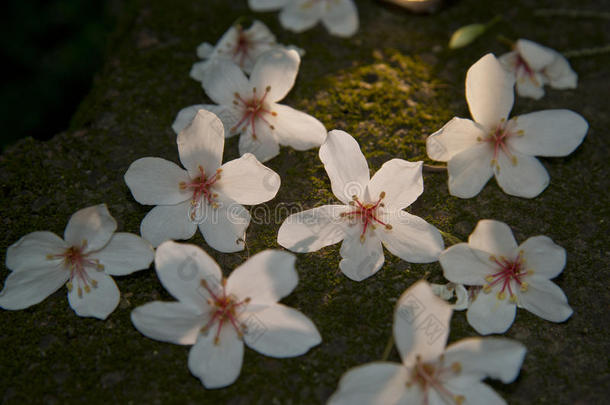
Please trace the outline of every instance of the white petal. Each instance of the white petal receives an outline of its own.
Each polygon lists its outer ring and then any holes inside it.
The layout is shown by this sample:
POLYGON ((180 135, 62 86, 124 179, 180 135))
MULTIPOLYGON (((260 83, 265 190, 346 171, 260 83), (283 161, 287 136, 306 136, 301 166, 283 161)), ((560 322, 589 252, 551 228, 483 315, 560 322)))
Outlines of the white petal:
POLYGON ((244 155, 246 153, 252 153, 261 162, 266 162, 279 154, 279 144, 274 132, 262 120, 258 119, 255 123, 256 133, 256 138, 253 138, 252 134, 252 130, 249 125, 245 132, 243 130, 239 140, 239 151, 240 155, 244 155))
POLYGON ((453 307, 453 309, 458 311, 465 310, 470 306, 469 297, 469 292, 464 285, 460 284, 456 284, 455 289, 456 301, 453 307))
POLYGON ((333 130, 328 133, 326 141, 320 148, 319 153, 320 158, 330 179, 333 193, 338 199, 347 204, 351 201, 354 195, 361 197, 369 180, 369 168, 357 142, 352 136, 345 132, 340 130, 333 130))
POLYGON ((293 0, 286 5, 279 14, 279 18, 280 22, 284 28, 294 32, 299 33, 309 29, 316 25, 323 15, 324 6, 323 2, 317 2, 312 3, 308 0, 293 0))
POLYGON ((510 51, 497 57, 498 62, 502 65, 504 69, 514 77, 515 77, 516 73, 516 69, 519 56, 519 53, 516 51, 510 51))
POLYGON ((519 246, 519 250, 523 250, 523 259, 528 270, 533 270, 536 275, 549 279, 557 277, 562 271, 566 263, 566 253, 565 249, 555 243, 547 236, 540 235, 529 238, 519 246))
POLYGON ((469 68, 466 78, 466 97, 471 114, 475 121, 487 129, 495 128, 501 120, 507 118, 512 108, 514 100, 514 80, 502 67, 493 54, 487 54, 469 68))
POLYGON ((485 335, 495 333, 503 333, 507 331, 513 323, 516 313, 516 304, 510 302, 508 298, 502 300, 498 300, 493 290, 489 293, 479 292, 476 298, 471 304, 467 312, 467 319, 470 325, 480 334, 485 335))
POLYGON ((236 252, 244 249, 245 232, 250 222, 250 213, 241 205, 234 201, 225 198, 221 195, 218 203, 218 207, 214 208, 207 204, 203 206, 205 212, 204 217, 199 223, 199 228, 204 238, 210 247, 225 253, 236 252))
MULTIPOLYGON (((22 237, 16 242, 8 247, 6 254, 6 267, 13 271, 18 271, 42 267, 46 264, 51 264, 51 260, 47 259, 47 255, 55 255, 63 253, 68 247, 67 243, 56 234, 46 231, 36 231, 28 234, 22 237)), ((54 266, 58 263, 62 262, 61 258, 55 261, 50 267, 54 266)))
POLYGON ((526 74, 519 76, 516 81, 516 90, 519 95, 523 97, 529 97, 537 100, 543 97, 545 93, 543 86, 543 77, 538 73, 534 73, 533 78, 526 74))
POLYGON ((449 332, 449 323, 452 313, 452 306, 435 295, 427 282, 419 281, 406 290, 398 300, 394 314, 393 332, 396 346, 405 366, 409 367, 415 364, 416 357, 420 356, 422 362, 436 361, 437 357, 443 352, 449 332))
POLYGON ((190 125, 185 128, 178 134, 177 139, 178 149, 181 162, 193 179, 201 175, 199 167, 203 167, 206 176, 211 177, 221 165, 224 146, 224 128, 221 122, 215 114, 205 110, 199 110, 190 125))
POLYGON ((519 291, 519 306, 546 320, 553 322, 562 322, 568 319, 572 315, 573 311, 569 305, 567 298, 561 288, 554 283, 541 276, 535 275, 527 279, 529 285, 526 292, 519 291))
POLYGON ((238 377, 240 373, 243 359, 244 347, 242 340, 240 340, 232 326, 227 325, 222 328, 218 344, 214 343, 215 327, 205 335, 200 335, 196 343, 190 350, 188 360, 188 367, 192 374, 199 378, 204 386, 209 389, 214 388, 221 388, 232 384, 238 377))
POLYGON ((154 259, 154 250, 148 242, 136 235, 129 233, 115 233, 108 244, 102 250, 91 253, 90 258, 99 260, 104 267, 104 271, 108 274, 114 276, 121 276, 130 274, 136 271, 148 268, 154 259))
POLYGON ((512 232, 509 226, 502 222, 494 220, 485 219, 479 221, 473 232, 469 237, 468 243, 470 247, 493 255, 502 256, 512 259, 516 252, 517 245, 512 232))
POLYGON ((449 161, 452 157, 465 150, 474 146, 478 143, 477 138, 483 139, 487 134, 480 125, 469 119, 455 117, 438 130, 427 138, 426 143, 427 154, 431 159, 439 161, 449 161))
POLYGON ((396 404, 419 404, 422 402, 408 395, 409 391, 414 391, 415 385, 408 389, 405 382, 409 379, 408 370, 400 364, 385 362, 374 362, 349 369, 341 378, 338 388, 328 401, 328 405, 350 405, 383 404, 391 405, 396 404))
POLYGON ((321 337, 316 327, 309 318, 297 310, 280 304, 275 304, 261 311, 250 314, 244 314, 247 318, 243 321, 247 328, 243 339, 249 347, 265 355, 280 358, 295 357, 303 354, 321 342, 321 337))
POLYGON ((560 54, 558 52, 554 61, 544 69, 544 73, 548 80, 551 87, 558 89, 573 89, 577 87, 578 75, 571 67, 567 59, 560 54))
POLYGON ((534 157, 517 152, 513 152, 513 158, 516 158, 517 164, 504 153, 498 153, 498 165, 494 169, 496 180, 501 189, 506 193, 510 195, 526 198, 533 198, 539 195, 548 185, 550 181, 548 173, 542 164, 534 157))
POLYGON ((461 340, 448 346, 445 352, 444 364, 450 365, 456 362, 459 363, 461 370, 459 374, 464 377, 469 376, 474 376, 477 380, 482 380, 488 377, 499 379, 505 383, 509 383, 515 380, 518 375, 526 353, 526 349, 524 345, 516 341, 508 339, 488 337, 490 338, 469 338, 461 340))
POLYGON ((556 57, 557 52, 549 48, 529 40, 523 39, 519 39, 514 46, 524 60, 533 71, 540 71, 552 63, 556 57))
POLYGON ((390 214, 387 219, 387 223, 391 225, 392 229, 388 230, 381 226, 377 232, 379 236, 388 250, 395 255, 406 261, 414 263, 427 263, 437 261, 440 254, 444 247, 444 243, 439 231, 435 227, 419 217, 408 213, 404 211, 400 210, 390 214))
POLYGON ((236 93, 245 94, 251 93, 251 87, 246 77, 240 68, 235 63, 224 60, 213 60, 210 64, 202 81, 202 85, 207 95, 217 104, 228 106, 232 105, 236 93))
POLYGON ((485 256, 485 252, 480 251, 476 255, 474 249, 466 243, 460 243, 451 246, 440 254, 439 261, 443 269, 443 274, 445 278, 455 283, 470 285, 481 285, 485 284, 485 277, 496 272, 490 262, 485 262, 480 259, 485 256))
POLYGON ((270 108, 278 114, 269 121, 276 127, 274 131, 280 144, 289 146, 297 150, 307 150, 315 147, 319 147, 326 139, 327 133, 323 124, 312 116, 287 106, 279 104, 275 104, 270 108))
POLYGON ((349 278, 355 281, 361 281, 375 274, 382 266, 384 262, 384 255, 380 238, 369 233, 362 243, 359 233, 354 235, 347 236, 341 245, 340 252, 342 259, 339 265, 342 272, 349 278))
POLYGON ((179 184, 182 182, 189 183, 191 179, 186 171, 174 163, 161 158, 153 157, 146 157, 137 160, 132 163, 125 174, 124 179, 135 200, 141 204, 152 205, 168 205, 177 204, 190 198, 193 193, 189 190, 181 190, 179 184))
POLYGON ((303 253, 317 251, 323 247, 338 243, 346 237, 346 229, 345 221, 339 215, 350 210, 349 206, 341 205, 325 205, 313 209, 300 212, 292 215, 285 219, 280 228, 278 234, 278 242, 281 246, 298 253, 303 253))
POLYGON ((255 11, 270 11, 279 9, 283 7, 292 0, 248 0, 248 4, 251 9, 255 11))
POLYGON ((4 283, 3 289, 0 293, 0 307, 9 310, 18 310, 23 309, 40 302, 57 290, 69 279, 69 271, 65 269, 61 260, 54 260, 47 263, 42 263, 37 267, 31 264, 19 271, 15 271, 9 274, 4 283))
POLYGON ((233 108, 219 105, 203 104, 199 104, 183 108, 178 114, 172 126, 172 128, 177 135, 180 132, 190 124, 199 110, 203 109, 214 113, 221 121, 223 125, 225 133, 225 138, 228 138, 236 134, 231 132, 231 128, 238 122, 239 117, 237 117, 233 108))
POLYGON ((72 280, 73 288, 68 293, 69 304, 78 315, 82 317, 93 317, 104 320, 110 315, 118 305, 120 297, 119 291, 112 277, 102 272, 87 269, 86 271, 90 279, 97 281, 97 286, 93 287, 90 282, 89 292, 80 288, 76 277, 72 280))
POLYGON ((228 278, 226 287, 227 291, 242 300, 248 297, 252 300, 250 305, 273 305, 292 292, 298 282, 298 275, 295 268, 296 257, 292 253, 276 250, 265 250, 258 253, 236 268, 228 278))
POLYGON ((191 68, 189 75, 192 78, 197 81, 202 82, 207 70, 208 69, 210 65, 210 61, 205 60, 207 61, 202 61, 194 63, 191 68))
POLYGON ((582 142, 588 130, 588 124, 581 115, 569 110, 545 110, 515 117, 515 130, 523 130, 523 136, 511 136, 506 143, 519 152, 531 156, 565 156, 573 152, 582 142))
POLYGON ((176 205, 162 205, 154 207, 143 219, 140 226, 140 232, 143 238, 151 243, 155 247, 167 240, 174 239, 190 239, 194 234, 197 228, 196 224, 189 220, 189 211, 192 202, 188 200, 176 205))
POLYGON ((220 268, 212 258, 200 248, 194 245, 186 244, 179 244, 169 240, 158 247, 155 256, 155 268, 160 281, 168 292, 178 300, 196 310, 207 307, 206 299, 208 298, 208 293, 201 285, 202 279, 212 288, 219 288, 222 275, 220 268))
POLYGON ((280 186, 281 181, 279 175, 259 162, 254 155, 247 153, 240 158, 230 161, 221 166, 221 170, 220 179, 212 187, 232 199, 241 204, 252 205, 259 204, 270 200, 275 197, 280 186))
POLYGON ((276 102, 284 98, 293 86, 298 72, 300 61, 300 57, 296 51, 282 48, 276 48, 262 54, 257 60, 250 76, 250 85, 262 94, 268 90, 265 100, 272 103, 276 102))
MULTIPOLYGON (((446 388, 455 395, 462 395, 465 399, 463 404, 474 405, 507 405, 506 401, 497 393, 492 388, 485 384, 480 382, 474 382, 470 379, 457 377, 459 378, 447 381, 446 388)), ((439 399, 438 405, 445 405, 446 402, 442 399, 439 399)), ((441 398, 446 398, 441 395, 438 395, 436 390, 434 394, 441 398)))
POLYGON ((204 324, 204 316, 192 307, 179 302, 166 302, 154 301, 135 308, 131 313, 131 319, 134 326, 138 331, 147 337, 155 340, 177 344, 186 345, 190 345, 195 344, 201 328, 204 324))
POLYGON ((491 163, 493 155, 493 151, 487 143, 481 143, 459 153, 451 158, 448 162, 448 184, 450 194, 462 198, 470 198, 476 196, 482 189, 489 180, 493 174, 493 169, 491 163))
POLYGON ((117 223, 108 210, 106 204, 99 204, 99 205, 88 207, 80 210, 72 215, 66 227, 64 234, 64 239, 69 245, 76 246, 81 246, 86 240, 86 246, 83 250, 83 253, 99 250, 107 244, 117 227, 117 223))
POLYGON ((197 47, 196 52, 197 56, 202 59, 209 58, 214 49, 214 46, 207 42, 203 42, 197 47))
POLYGON ((400 210, 410 205, 423 193, 422 161, 412 162, 400 159, 393 159, 384 163, 371 179, 367 186, 366 200, 375 201, 379 198, 381 193, 386 192, 382 202, 386 208, 390 210, 400 210))
POLYGON ((358 29, 358 15, 356 6, 352 0, 337 0, 332 2, 328 2, 326 6, 325 12, 322 16, 322 22, 331 34, 342 37, 349 37, 355 34, 358 29))

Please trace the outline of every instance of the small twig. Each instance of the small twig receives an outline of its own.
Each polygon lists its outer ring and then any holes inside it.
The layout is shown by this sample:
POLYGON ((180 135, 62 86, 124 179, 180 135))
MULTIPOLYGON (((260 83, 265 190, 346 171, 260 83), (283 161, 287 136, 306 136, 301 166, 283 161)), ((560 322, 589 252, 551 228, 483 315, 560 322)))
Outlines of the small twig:
POLYGON ((578 57, 591 56, 603 54, 610 53, 610 44, 599 47, 587 48, 576 50, 567 51, 562 53, 566 58, 573 58, 578 57))
POLYGON ((557 17, 580 18, 589 18, 610 19, 610 12, 606 12, 589 10, 565 9, 539 9, 534 11, 534 16, 541 17, 557 17))
POLYGON ((499 42, 504 44, 508 46, 509 48, 513 49, 515 44, 516 43, 512 40, 503 35, 498 35, 496 38, 499 42))
POLYGON ((389 340, 388 341, 382 355, 381 361, 385 361, 387 360, 392 349, 394 345, 394 340, 393 333, 392 333, 389 340))
POLYGON ((437 165, 423 164, 423 171, 428 172, 443 172, 447 170, 447 166, 443 165, 437 165))

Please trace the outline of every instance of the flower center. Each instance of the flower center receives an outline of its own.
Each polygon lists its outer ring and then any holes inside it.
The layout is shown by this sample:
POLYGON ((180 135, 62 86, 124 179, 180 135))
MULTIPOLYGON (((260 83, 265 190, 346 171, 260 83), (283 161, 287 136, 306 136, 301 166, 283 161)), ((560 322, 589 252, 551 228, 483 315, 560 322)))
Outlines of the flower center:
POLYGON ((416 364, 412 371, 411 378, 406 384, 408 388, 414 383, 419 385, 424 395, 423 404, 429 404, 428 393, 429 388, 435 389, 439 394, 457 405, 463 404, 465 400, 464 395, 456 395, 450 392, 442 383, 448 376, 460 373, 462 368, 460 362, 455 362, 448 367, 443 367, 444 355, 441 355, 438 363, 423 363, 419 354, 416 358, 416 364))
POLYGON ((255 141, 257 139, 255 122, 259 119, 269 126, 272 131, 276 128, 266 119, 265 115, 269 114, 274 117, 277 116, 277 112, 269 110, 268 106, 265 102, 266 97, 272 87, 267 86, 264 93, 259 97, 255 86, 252 90, 252 97, 248 99, 243 99, 237 91, 234 95, 235 98, 233 104, 240 108, 242 116, 238 123, 231 128, 232 132, 236 131, 240 126, 244 132, 249 126, 251 127, 252 137, 255 141))
POLYGON ((483 293, 490 293, 495 286, 502 286, 497 293, 498 300, 503 300, 506 296, 506 291, 508 291, 510 302, 517 302, 517 296, 513 292, 513 287, 510 285, 514 282, 519 290, 523 292, 527 291, 528 287, 528 283, 522 280, 524 276, 533 275, 533 270, 525 270, 525 261, 523 258, 523 251, 520 251, 515 260, 511 261, 502 256, 499 258, 493 255, 488 259, 498 266, 498 272, 488 275, 485 279, 487 283, 483 286, 483 293))
POLYGON ((535 85, 540 86, 540 84, 536 78, 534 71, 523 58, 521 55, 517 54, 517 57, 515 63, 515 67, 519 80, 521 81, 525 80, 526 77, 530 79, 535 85))
POLYGON ((516 117, 507 122, 506 119, 503 118, 495 129, 491 130, 485 138, 477 137, 477 141, 489 143, 493 148, 493 157, 491 161, 491 166, 494 166, 499 173, 500 168, 498 161, 498 156, 501 151, 505 153, 509 158, 511 160, 512 164, 516 166, 518 162, 517 158, 510 150, 506 143, 509 138, 513 136, 524 136, 524 130, 519 130, 515 131, 516 117))
POLYGON ((236 297, 232 295, 227 295, 226 290, 226 278, 223 277, 221 282, 222 290, 220 294, 213 291, 208 284, 206 280, 201 279, 201 286, 207 291, 210 296, 207 303, 211 306, 210 313, 210 318, 207 324, 201 328, 201 333, 206 333, 216 324, 216 331, 214 340, 214 344, 218 345, 220 341, 220 333, 223 326, 228 323, 234 328, 240 339, 246 331, 246 325, 239 322, 239 315, 245 305, 250 302, 249 296, 243 300, 238 301, 236 297))
MULTIPOLYGON (((221 178, 220 174, 222 170, 221 168, 217 169, 215 173, 208 178, 206 175, 203 167, 200 164, 198 167, 200 175, 189 183, 185 182, 180 182, 178 187, 182 190, 191 189, 193 192, 191 203, 192 207, 200 207, 202 199, 214 208, 218 208, 218 204, 213 200, 218 197, 218 194, 212 192, 212 186, 221 178)), ((194 220, 196 214, 194 210, 191 210, 190 214, 191 220, 194 220)))
POLYGON ((70 293, 74 285, 74 279, 76 279, 78 296, 82 298, 83 294, 83 290, 87 293, 91 292, 91 287, 96 288, 98 284, 96 280, 90 277, 86 270, 87 266, 97 271, 104 271, 104 266, 96 259, 87 259, 89 253, 85 254, 83 252, 87 246, 87 241, 83 240, 82 245, 70 247, 60 254, 53 255, 51 254, 47 255, 48 260, 62 258, 63 262, 65 268, 70 271, 70 280, 65 284, 70 293))
POLYGON ((363 204, 355 194, 349 204, 350 206, 354 207, 354 210, 349 212, 344 212, 339 215, 342 217, 346 217, 350 219, 359 219, 363 226, 362 232, 360 236, 360 241, 364 243, 366 236, 366 232, 368 228, 375 229, 377 224, 381 224, 388 230, 392 229, 391 225, 384 222, 379 219, 379 215, 377 211, 379 207, 384 207, 382 200, 384 199, 386 194, 382 191, 379 196, 379 198, 375 203, 363 204))

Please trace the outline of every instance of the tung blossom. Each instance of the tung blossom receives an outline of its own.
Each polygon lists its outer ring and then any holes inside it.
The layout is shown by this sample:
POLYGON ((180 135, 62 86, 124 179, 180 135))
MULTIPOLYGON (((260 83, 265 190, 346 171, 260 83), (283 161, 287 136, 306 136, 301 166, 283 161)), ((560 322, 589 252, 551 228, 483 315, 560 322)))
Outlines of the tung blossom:
POLYGON ((249 79, 244 74, 237 65, 229 61, 215 60, 208 68, 202 82, 205 92, 217 105, 194 105, 180 111, 173 125, 174 131, 179 132, 190 122, 200 108, 216 113, 224 125, 226 138, 240 133, 239 148, 240 154, 252 153, 263 163, 279 154, 279 145, 287 145, 299 150, 305 150, 322 145, 326 136, 326 131, 321 122, 309 115, 279 103, 287 94, 293 86, 298 72, 300 57, 295 50, 275 49, 265 53, 258 58, 249 79))
POLYGON ((219 267, 210 256, 198 247, 167 241, 157 248, 155 262, 157 274, 162 284, 178 302, 165 302, 155 301, 136 308, 132 313, 131 318, 134 325, 142 334, 153 339, 183 345, 193 345, 189 352, 188 366, 192 374, 199 378, 206 388, 219 388, 232 384, 240 374, 244 351, 244 344, 264 355, 281 358, 300 356, 320 343, 321 338, 315 326, 308 317, 296 310, 277 302, 290 293, 298 283, 294 254, 280 251, 266 250, 255 255, 234 270, 228 278, 224 278, 219 267))
POLYGON ((115 233, 117 224, 104 203, 79 210, 71 216, 65 230, 63 239, 52 232, 44 231, 33 232, 24 236, 7 249, 6 267, 12 270, 5 282, 4 287, 0 294, 0 307, 10 310, 23 309, 38 303, 60 288, 64 283, 67 287, 69 304, 79 316, 106 319, 119 303, 120 293, 111 276, 121 276, 130 274, 138 270, 147 269, 154 258, 154 251, 148 243, 136 235, 129 233, 115 233))
POLYGON ((140 228, 142 236, 156 246, 169 239, 190 239, 198 227, 207 243, 214 249, 224 252, 236 252, 244 249, 245 231, 250 222, 250 213, 240 204, 253 205, 268 201, 276 195, 280 185, 280 178, 275 172, 261 164, 254 155, 247 153, 238 159, 222 164, 224 144, 224 130, 221 122, 211 111, 199 110, 190 124, 178 134, 177 141, 180 160, 186 170, 167 160, 154 157, 141 158, 132 163, 125 174, 125 181, 135 199, 141 204, 156 205, 143 219, 140 228))
POLYGON ((532 198, 540 194, 549 184, 549 175, 544 167, 534 156, 566 156, 576 149, 584 139, 588 129, 588 123, 578 114, 569 110, 545 110, 508 118, 514 102, 514 79, 507 74, 493 54, 487 54, 469 68, 466 78, 466 97, 473 120, 455 117, 427 139, 427 153, 432 160, 447 161, 449 193, 460 198, 475 197, 494 174, 501 189, 508 194, 521 197, 532 198))
POLYGON ((573 89, 577 87, 577 75, 571 68, 566 58, 556 51, 529 40, 519 39, 514 46, 514 50, 499 57, 498 60, 516 81, 517 93, 521 96, 539 99, 544 95, 544 85, 548 84, 555 89, 573 89))
POLYGON ((294 32, 300 33, 313 27, 320 21, 331 34, 341 37, 350 37, 356 33, 359 25, 357 8, 352 0, 248 0, 249 7, 255 11, 271 11, 281 9, 279 16, 280 21, 283 27, 294 32))
POLYGON ((573 312, 563 291, 549 280, 558 276, 565 266, 566 254, 564 249, 545 236, 531 237, 518 246, 509 227, 504 223, 492 220, 480 220, 467 243, 460 243, 452 246, 443 252, 439 259, 446 278, 452 282, 482 287, 468 308, 467 315, 468 321, 479 334, 503 333, 513 324, 517 307, 523 308, 547 320, 554 322, 562 322, 569 318, 573 312))
POLYGON ((516 341, 500 338, 467 338, 445 347, 449 333, 449 322, 452 315, 452 307, 437 297, 426 282, 420 281, 405 291, 398 301, 394 315, 393 336, 403 364, 382 361, 374 362, 353 368, 342 376, 337 390, 328 401, 328 405, 363 405, 367 404, 400 405, 499 405, 507 403, 495 391, 481 381, 488 377, 509 383, 517 379, 526 351, 525 347, 516 341))
POLYGON ((278 243, 287 249, 301 253, 316 251, 323 247, 343 241, 340 251, 342 259, 338 267, 352 280, 360 281, 376 273, 384 263, 383 244, 392 253, 408 262, 423 263, 436 261, 443 248, 443 240, 438 230, 426 221, 403 210, 415 201, 423 191, 422 162, 410 162, 400 159, 393 159, 385 163, 371 179, 368 165, 356 140, 344 131, 334 130, 328 133, 327 141, 321 146, 319 154, 330 179, 333 193, 345 205, 326 205, 291 215, 281 225, 278 235, 278 243))

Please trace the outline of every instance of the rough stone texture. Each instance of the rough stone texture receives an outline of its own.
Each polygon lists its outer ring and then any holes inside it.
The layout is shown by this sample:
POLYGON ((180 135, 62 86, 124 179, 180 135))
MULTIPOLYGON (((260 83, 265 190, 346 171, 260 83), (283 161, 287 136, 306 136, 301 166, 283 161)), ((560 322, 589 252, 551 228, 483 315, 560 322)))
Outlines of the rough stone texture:
MULTIPOLYGON (((361 30, 347 41, 329 36, 321 26, 298 36, 280 28, 276 13, 251 14, 244 0, 131 1, 125 5, 123 22, 113 38, 113 49, 91 92, 83 102, 68 131, 43 144, 28 138, 11 147, 0 158, 1 202, 0 260, 3 264, 7 246, 34 230, 49 230, 62 235, 67 220, 75 210, 105 201, 123 231, 138 232, 141 219, 150 208, 135 203, 122 179, 131 161, 148 155, 178 161, 171 124, 179 108, 207 100, 202 89, 187 76, 199 42, 214 41, 241 15, 251 15, 266 22, 282 43, 297 45, 307 50, 296 85, 285 102, 317 116, 329 129, 342 128, 356 136, 374 171, 388 158, 425 159, 425 138, 455 115, 468 117, 463 85, 466 69, 488 50, 500 54, 508 49, 494 37, 529 38, 560 50, 587 48, 610 42, 606 19, 536 18, 532 9, 545 7, 602 10, 602 2, 538 1, 456 1, 434 16, 417 16, 375 1, 360 1, 361 30), (498 12, 505 20, 469 47, 452 53, 443 48, 452 31, 465 24, 488 21, 498 12)), ((63 288, 38 305, 22 311, 0 311, 0 400, 4 403, 172 403, 287 404, 324 402, 336 388, 339 378, 349 367, 379 359, 390 335, 393 306, 400 293, 425 274, 433 281, 443 280, 439 264, 413 265, 386 254, 386 265, 377 275, 357 284, 338 273, 338 245, 298 257, 299 286, 284 302, 301 310, 315 321, 325 341, 302 358, 272 359, 247 349, 239 381, 226 389, 206 391, 187 369, 188 348, 149 340, 133 329, 128 315, 134 307, 155 299, 171 299, 161 286, 152 268, 116 280, 122 292, 121 304, 107 321, 78 318, 70 308, 63 288)), ((556 281, 563 288, 576 312, 566 324, 552 324, 521 310, 507 336, 522 341, 529 350, 519 379, 511 385, 491 383, 510 403, 601 404, 608 399, 608 264, 607 133, 610 123, 607 105, 610 76, 608 55, 571 60, 580 77, 578 90, 549 90, 541 101, 517 98, 514 114, 552 108, 570 108, 584 115, 592 126, 582 146, 568 158, 542 159, 551 176, 551 185, 533 201, 506 196, 492 180, 478 197, 464 201, 448 195, 445 173, 425 173, 425 193, 409 210, 464 240, 481 218, 492 218, 508 222, 520 242, 536 234, 546 234, 568 251, 567 269, 556 281)), ((267 164, 282 175, 282 188, 267 210, 253 211, 255 218, 247 233, 250 254, 266 248, 278 248, 275 238, 280 223, 299 202, 305 209, 332 198, 328 180, 315 150, 300 153, 287 149, 267 164)), ((204 247, 228 272, 246 259, 248 253, 220 254, 208 248, 199 234, 190 241, 204 247)), ((452 319, 450 341, 476 335, 461 312, 452 319)), ((237 138, 227 141, 225 160, 237 157, 237 138)), ((1 265, 0 280, 4 280, 10 271, 1 265)), ((389 359, 399 360, 394 349, 389 359)))

